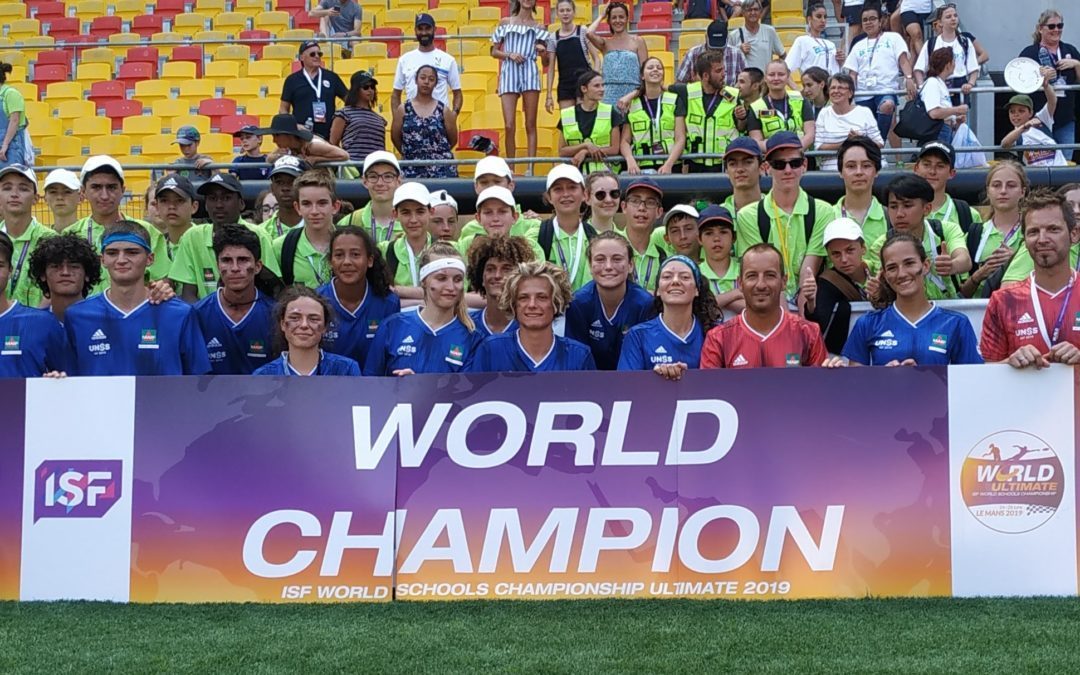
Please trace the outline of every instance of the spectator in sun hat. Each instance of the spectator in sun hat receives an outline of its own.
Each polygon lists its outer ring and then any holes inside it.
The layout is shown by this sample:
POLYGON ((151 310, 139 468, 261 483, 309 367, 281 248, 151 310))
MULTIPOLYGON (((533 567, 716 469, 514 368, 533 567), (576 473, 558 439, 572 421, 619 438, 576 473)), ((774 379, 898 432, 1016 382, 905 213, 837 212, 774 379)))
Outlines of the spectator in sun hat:
POLYGON ((305 129, 324 139, 329 137, 331 124, 336 108, 336 99, 346 99, 348 90, 341 78, 335 73, 322 67, 323 52, 318 42, 313 40, 302 42, 297 54, 302 67, 287 77, 283 84, 279 113, 291 113, 305 129))
POLYGON ((362 162, 370 153, 386 150, 386 134, 387 120, 375 110, 378 100, 378 81, 365 69, 353 74, 350 81, 350 90, 344 107, 336 112, 332 123, 329 141, 332 145, 344 148, 353 162, 362 162))
POLYGON ((297 118, 290 114, 279 114, 274 116, 270 126, 257 130, 262 134, 271 134, 278 149, 267 156, 268 161, 275 161, 285 155, 297 156, 312 165, 327 162, 347 161, 350 157, 346 151, 328 143, 297 123, 297 118))
MULTIPOLYGON (((267 155, 261 151, 262 135, 259 128, 253 125, 246 125, 232 134, 234 138, 239 138, 242 153, 233 158, 232 164, 267 164, 267 155)), ((231 173, 241 180, 260 180, 268 177, 271 166, 229 169, 231 173)))

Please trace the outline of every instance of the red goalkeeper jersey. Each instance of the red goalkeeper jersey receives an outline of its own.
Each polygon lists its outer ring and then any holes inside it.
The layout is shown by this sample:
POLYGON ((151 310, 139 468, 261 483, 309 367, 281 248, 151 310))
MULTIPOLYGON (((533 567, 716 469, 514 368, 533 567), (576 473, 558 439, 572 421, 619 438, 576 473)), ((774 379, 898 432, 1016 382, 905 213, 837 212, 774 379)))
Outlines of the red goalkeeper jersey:
POLYGON ((1046 354, 1054 343, 1055 328, 1058 333, 1057 342, 1069 342, 1080 347, 1080 289, 1075 289, 1075 272, 1072 281, 1065 287, 1053 294, 1035 284, 1033 274, 1027 281, 997 290, 992 294, 984 318, 979 351, 987 362, 1004 361, 1021 346, 1032 344, 1042 353, 1046 354))
POLYGON ((710 330, 706 336, 701 355, 700 368, 742 368, 820 366, 828 356, 818 325, 808 321, 790 312, 784 311, 778 324, 767 334, 758 333, 745 322, 745 312, 725 323, 710 330))

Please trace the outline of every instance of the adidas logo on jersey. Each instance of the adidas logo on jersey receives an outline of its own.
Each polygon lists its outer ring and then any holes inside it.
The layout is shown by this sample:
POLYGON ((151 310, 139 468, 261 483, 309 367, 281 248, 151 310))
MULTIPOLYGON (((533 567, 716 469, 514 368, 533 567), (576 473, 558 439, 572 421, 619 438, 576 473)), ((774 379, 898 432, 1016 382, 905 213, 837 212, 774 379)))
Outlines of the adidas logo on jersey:
POLYGON ((893 338, 894 336, 893 332, 891 330, 887 330, 879 337, 884 338, 893 338))
POLYGON ((417 349, 414 344, 414 340, 412 336, 408 335, 401 342, 396 351, 398 356, 412 356, 417 353, 417 349))
POLYGON ((747 360, 742 354, 738 354, 732 363, 733 367, 745 366, 749 364, 747 360))
POLYGON ((101 329, 98 329, 92 334, 91 339, 94 340, 104 340, 108 338, 101 329))
POLYGON ((656 348, 655 353, 660 354, 666 354, 667 350, 661 345, 656 348))
POLYGON ((592 329, 593 328, 602 328, 602 325, 598 319, 591 324, 592 329))
POLYGON ((411 335, 409 335, 403 340, 402 344, 413 344, 414 341, 411 335))
POLYGON ((1034 320, 1029 313, 1025 312, 1017 321, 1018 324, 1022 324, 1033 323, 1034 320))
POLYGON ((207 349, 218 348, 222 346, 218 339, 214 336, 207 344, 207 349))

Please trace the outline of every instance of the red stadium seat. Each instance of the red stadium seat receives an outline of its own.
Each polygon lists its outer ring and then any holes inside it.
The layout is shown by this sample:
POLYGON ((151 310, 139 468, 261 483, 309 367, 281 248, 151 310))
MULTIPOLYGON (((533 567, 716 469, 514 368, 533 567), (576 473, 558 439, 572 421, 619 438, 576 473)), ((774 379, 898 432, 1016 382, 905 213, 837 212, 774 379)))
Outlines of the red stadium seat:
POLYGON ((308 4, 305 0, 277 0, 275 3, 275 10, 283 11, 287 11, 294 14, 307 8, 308 4))
POLYGON ((221 133, 234 134, 240 129, 245 126, 261 126, 260 119, 258 116, 250 115, 230 115, 221 118, 219 126, 221 133))
POLYGON ((160 14, 148 14, 144 15, 136 16, 132 22, 131 31, 138 34, 143 38, 149 39, 155 33, 164 32, 163 23, 164 17, 160 14))
POLYGON ((300 11, 293 15, 293 27, 299 29, 305 28, 315 31, 319 30, 320 23, 320 19, 316 17, 311 16, 309 12, 305 11, 300 11))
POLYGON ((478 4, 482 7, 499 7, 501 11, 501 15, 504 19, 509 16, 509 4, 504 0, 479 0, 478 4))
POLYGON ((245 30, 240 33, 238 37, 241 40, 266 40, 266 42, 250 42, 246 43, 249 47, 256 60, 261 59, 262 57, 263 48, 268 44, 272 35, 269 31, 263 30, 245 30))
POLYGON ((90 89, 89 100, 94 101, 99 107, 103 107, 106 102, 125 99, 126 95, 126 85, 121 81, 100 81, 92 83, 90 89))
POLYGON ((188 0, 157 0, 154 9, 155 15, 161 16, 170 19, 174 18, 178 14, 186 13, 187 9, 188 0))
MULTIPOLYGON (((439 26, 441 27, 436 27, 436 39, 434 44, 436 49, 446 51, 446 46, 447 42, 445 38, 440 39, 438 36, 446 36, 447 32, 446 28, 439 26)), ((430 2, 437 2, 437 0, 430 0, 430 2)))
POLYGON ((222 118, 228 116, 232 116, 237 114, 237 105, 234 100, 226 98, 218 99, 205 99, 200 102, 197 113, 211 118, 211 128, 219 128, 222 118))
POLYGON ((78 41, 81 31, 81 21, 76 17, 65 17, 61 18, 50 19, 48 29, 42 28, 43 33, 51 36, 58 41, 78 41))
POLYGON ((160 54, 158 49, 153 47, 132 47, 127 50, 124 63, 150 63, 154 65, 154 71, 155 77, 160 54))
POLYGON ((116 79, 124 84, 126 89, 133 89, 136 82, 146 80, 155 79, 157 75, 157 64, 145 62, 127 62, 120 65, 116 79))
POLYGON ((48 51, 39 52, 36 57, 35 62, 38 67, 46 65, 62 65, 70 68, 72 58, 70 52, 63 50, 52 50, 48 51))
POLYGON ((174 48, 169 61, 184 61, 191 62, 196 64, 196 73, 197 77, 201 78, 203 69, 203 48, 200 46, 178 46, 174 48))
POLYGON ((671 16, 651 16, 649 17, 643 17, 638 23, 636 28, 640 31, 644 30, 663 29, 671 29, 671 16))
POLYGON ((467 130, 460 130, 457 149, 462 150, 469 150, 469 143, 474 136, 481 136, 487 138, 498 147, 499 141, 499 131, 494 129, 469 129, 467 130))
POLYGON ((70 73, 69 68, 65 65, 57 65, 45 65, 36 67, 34 71, 34 83, 40 87, 44 87, 53 82, 68 81, 70 73))
POLYGON ((142 116, 143 112, 143 104, 137 100, 122 100, 107 101, 104 105, 104 112, 105 116, 112 120, 112 129, 114 133, 122 130, 123 120, 128 117, 142 116))
POLYGON ((642 6, 641 18, 644 19, 647 17, 672 17, 672 5, 666 2, 645 2, 642 6))
POLYGON ((92 37, 106 39, 111 35, 118 33, 123 32, 123 19, 118 16, 101 16, 92 20, 90 25, 89 34, 92 37))
POLYGON ((55 1, 50 1, 46 2, 32 2, 28 3, 31 14, 40 21, 50 21, 54 18, 59 18, 66 15, 66 7, 63 2, 55 1))
MULTIPOLYGON (((373 29, 371 33, 372 37, 388 37, 392 36, 397 37, 403 36, 403 29, 392 27, 381 27, 373 29)), ((376 40, 374 41, 384 43, 387 47, 388 58, 396 59, 400 56, 401 44, 401 40, 376 40)))

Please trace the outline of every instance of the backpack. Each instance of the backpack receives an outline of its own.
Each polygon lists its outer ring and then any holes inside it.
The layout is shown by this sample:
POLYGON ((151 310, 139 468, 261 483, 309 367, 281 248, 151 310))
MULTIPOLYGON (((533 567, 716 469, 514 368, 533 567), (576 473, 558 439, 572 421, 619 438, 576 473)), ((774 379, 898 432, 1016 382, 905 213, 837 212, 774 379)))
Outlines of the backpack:
POLYGON ((858 288, 845 276, 833 268, 828 268, 819 275, 819 279, 825 280, 842 293, 849 302, 853 302, 865 300, 863 295, 858 288))
MULTIPOLYGON (((926 222, 939 241, 943 242, 945 238, 944 234, 942 221, 938 219, 926 219, 926 222)), ((960 290, 962 285, 962 282, 958 275, 952 275, 951 280, 958 296, 961 296, 960 290)), ((887 220, 887 230, 886 239, 895 230, 887 220)), ((937 251, 926 251, 927 256, 931 259, 937 255, 937 251)), ((969 234, 965 245, 970 246, 970 236, 969 234)), ((978 236, 977 235, 975 241, 976 248, 978 244, 978 236)), ((968 212, 969 228, 970 226, 970 211, 968 212)))
MULTIPOLYGON (((808 212, 804 219, 804 228, 806 244, 808 247, 811 238, 816 219, 816 199, 808 194, 808 212)), ((759 202, 757 222, 762 243, 768 243, 771 229, 771 223, 768 215, 764 207, 764 201, 759 202)))
POLYGON ((290 230, 285 236, 282 248, 281 271, 282 273, 281 278, 285 285, 289 286, 293 285, 295 279, 294 272, 295 257, 300 237, 303 232, 303 227, 298 227, 290 230))
MULTIPOLYGON (((538 242, 545 256, 545 261, 550 259, 555 233, 554 217, 545 220, 541 223, 538 235, 538 242)), ((585 229, 585 233, 587 240, 593 239, 597 234, 596 230, 587 222, 581 223, 585 229)))
POLYGON ((390 278, 392 280, 396 277, 396 273, 399 265, 399 261, 394 246, 394 241, 391 241, 387 248, 386 256, 385 256, 390 278))
MULTIPOLYGON (((961 32, 957 32, 957 38, 966 61, 970 45, 970 41, 961 32)), ((927 60, 929 62, 929 56, 933 54, 935 47, 935 43, 939 36, 935 34, 931 36, 926 48, 927 60)))

